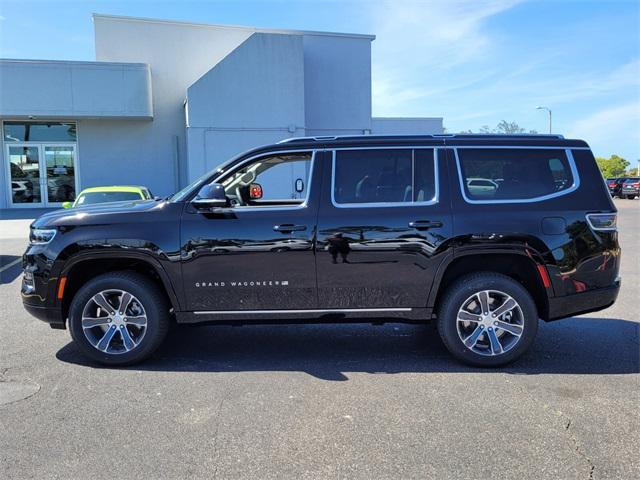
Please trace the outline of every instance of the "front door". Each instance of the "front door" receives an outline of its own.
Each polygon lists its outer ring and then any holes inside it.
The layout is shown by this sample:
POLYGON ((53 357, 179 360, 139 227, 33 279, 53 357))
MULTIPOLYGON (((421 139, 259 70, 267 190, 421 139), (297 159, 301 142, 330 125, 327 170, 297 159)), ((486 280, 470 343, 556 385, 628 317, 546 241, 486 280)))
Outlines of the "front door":
POLYGON ((6 155, 8 160, 9 196, 11 206, 30 207, 51 207, 60 206, 62 202, 75 200, 76 190, 76 161, 75 146, 66 144, 43 144, 26 143, 22 144, 6 144, 6 155))
POLYGON ((201 313, 220 312, 224 313, 277 310, 303 310, 317 308, 317 298, 314 244, 320 182, 319 162, 314 161, 314 152, 283 152, 249 159, 218 180, 224 185, 230 207, 210 213, 199 211, 191 204, 186 207, 181 224, 182 262, 184 296, 189 310, 201 313))
POLYGON ((443 247, 452 234, 452 222, 449 193, 446 187, 446 159, 442 149, 424 147, 408 148, 376 148, 335 150, 332 162, 327 163, 324 174, 325 182, 332 187, 324 189, 318 220, 317 260, 319 309, 380 310, 384 312, 417 310, 426 307, 428 294, 438 266, 443 257, 443 247))

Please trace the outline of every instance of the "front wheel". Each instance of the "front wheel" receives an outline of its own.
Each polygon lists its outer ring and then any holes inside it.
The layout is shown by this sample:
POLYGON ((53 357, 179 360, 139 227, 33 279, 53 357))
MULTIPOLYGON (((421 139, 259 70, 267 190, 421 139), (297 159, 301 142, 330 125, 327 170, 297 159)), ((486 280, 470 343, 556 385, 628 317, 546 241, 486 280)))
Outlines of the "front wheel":
POLYGON ((452 355, 462 362, 475 366, 486 367, 502 366, 515 361, 531 346, 537 333, 538 323, 538 313, 532 297, 522 285, 511 278, 501 274, 489 272, 471 274, 461 278, 448 288, 438 310, 438 331, 445 345, 452 355))
POLYGON ((71 304, 69 314, 69 327, 72 338, 85 355, 105 365, 128 365, 140 362, 150 356, 164 340, 169 327, 169 307, 165 297, 155 284, 140 274, 133 272, 113 272, 101 275, 89 281, 77 292, 71 304))

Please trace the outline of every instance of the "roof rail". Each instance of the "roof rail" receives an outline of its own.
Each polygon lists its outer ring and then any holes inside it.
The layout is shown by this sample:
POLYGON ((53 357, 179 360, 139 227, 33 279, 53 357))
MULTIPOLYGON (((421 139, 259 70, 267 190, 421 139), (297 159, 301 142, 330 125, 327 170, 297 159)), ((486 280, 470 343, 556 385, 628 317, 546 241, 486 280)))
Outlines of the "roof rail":
POLYGON ((311 142, 315 141, 319 142, 343 139, 349 139, 362 138, 369 139, 400 138, 427 138, 440 139, 453 138, 455 139, 476 138, 547 138, 564 139, 564 136, 559 134, 504 134, 482 133, 476 134, 424 134, 420 135, 412 134, 373 135, 358 135, 314 136, 293 137, 281 140, 277 144, 304 142, 311 142))

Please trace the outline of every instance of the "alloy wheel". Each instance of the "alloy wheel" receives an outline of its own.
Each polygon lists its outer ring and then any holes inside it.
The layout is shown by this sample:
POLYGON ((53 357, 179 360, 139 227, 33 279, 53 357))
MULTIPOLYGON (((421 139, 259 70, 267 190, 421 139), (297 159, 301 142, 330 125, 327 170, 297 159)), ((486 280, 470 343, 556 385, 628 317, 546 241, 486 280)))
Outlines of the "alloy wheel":
POLYGON ((524 316, 522 310, 516 300, 506 293, 495 290, 484 290, 476 293, 467 298, 458 311, 456 322, 458 335, 460 339, 467 348, 477 354, 488 356, 494 356, 503 354, 514 348, 522 336, 524 329, 524 316))
POLYGON ((82 328, 85 336, 91 345, 99 351, 110 354, 123 354, 131 351, 140 345, 147 331, 147 315, 141 302, 129 292, 117 289, 110 289, 101 291, 92 296, 85 305, 82 315, 82 328))

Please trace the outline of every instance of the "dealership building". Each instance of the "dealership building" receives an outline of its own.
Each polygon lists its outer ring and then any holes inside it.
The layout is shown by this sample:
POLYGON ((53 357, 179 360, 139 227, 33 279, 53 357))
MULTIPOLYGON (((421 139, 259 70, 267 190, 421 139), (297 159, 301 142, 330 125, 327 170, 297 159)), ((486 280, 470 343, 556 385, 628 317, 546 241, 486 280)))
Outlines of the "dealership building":
POLYGON ((155 195, 168 195, 242 150, 290 137, 365 134, 442 134, 442 118, 372 118, 371 96, 371 45, 375 37, 370 35, 269 29, 191 23, 101 15, 94 15, 96 62, 0 59, 0 117, 2 133, 0 184, 0 209, 59 207, 62 201, 72 200, 78 191, 91 186, 132 184, 148 186, 155 195))

